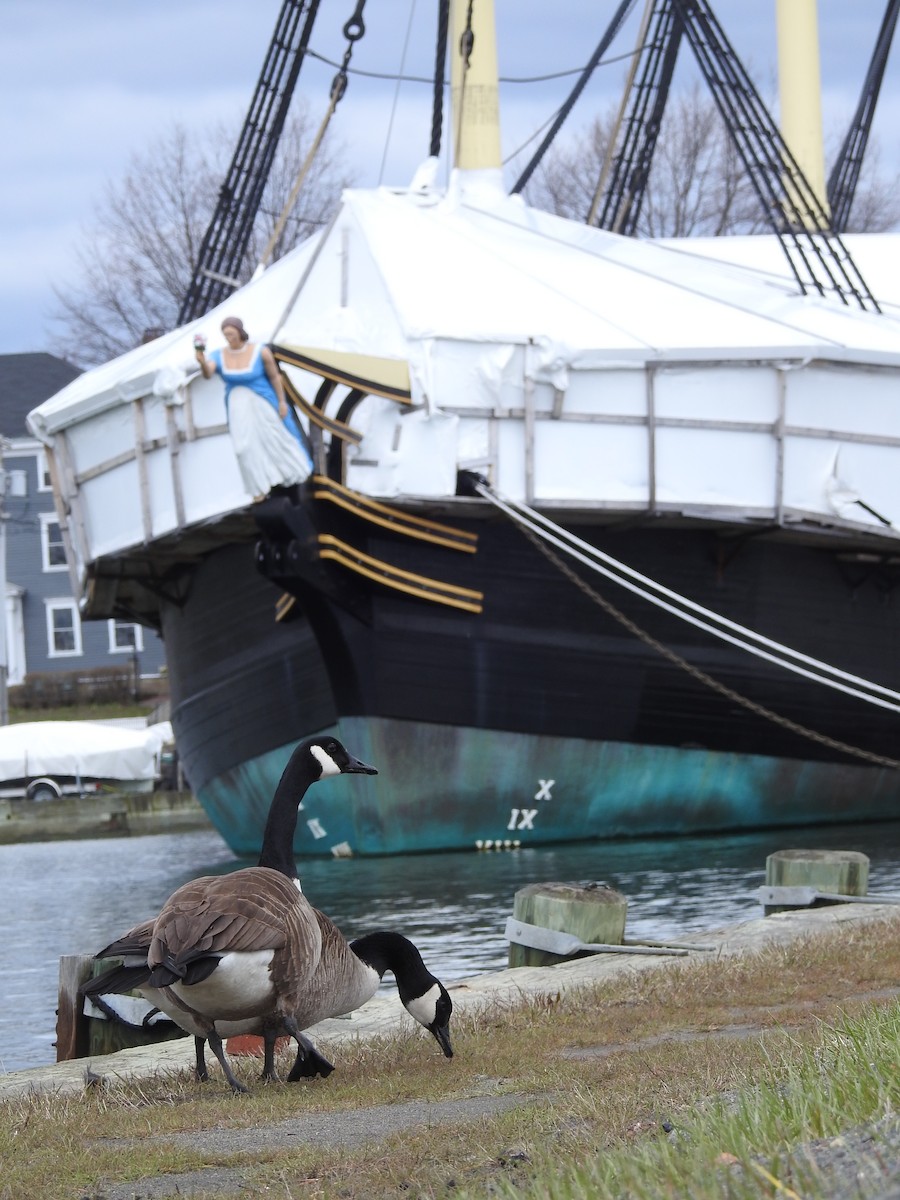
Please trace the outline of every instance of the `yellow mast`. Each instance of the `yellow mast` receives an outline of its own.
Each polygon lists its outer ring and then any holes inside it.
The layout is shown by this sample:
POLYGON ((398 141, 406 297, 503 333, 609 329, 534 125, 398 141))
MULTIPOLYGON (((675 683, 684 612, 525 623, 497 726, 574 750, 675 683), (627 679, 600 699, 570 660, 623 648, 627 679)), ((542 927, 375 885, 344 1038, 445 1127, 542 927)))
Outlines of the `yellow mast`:
POLYGON ((451 34, 450 41, 452 111, 453 115, 454 167, 463 170, 499 170, 502 166, 500 139, 498 74, 493 0, 451 0, 451 34), (461 42, 467 34, 470 16, 473 41, 467 67, 460 50, 461 42))
POLYGON ((817 0, 776 0, 776 18, 778 46, 779 87, 782 136, 811 186, 824 210, 828 213, 823 146, 817 0))

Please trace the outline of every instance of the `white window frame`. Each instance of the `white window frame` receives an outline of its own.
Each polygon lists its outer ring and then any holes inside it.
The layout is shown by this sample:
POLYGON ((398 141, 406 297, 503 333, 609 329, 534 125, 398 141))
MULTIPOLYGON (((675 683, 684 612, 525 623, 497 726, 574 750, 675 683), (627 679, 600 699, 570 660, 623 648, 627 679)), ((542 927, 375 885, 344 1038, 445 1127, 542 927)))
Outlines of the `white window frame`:
POLYGON ((58 518, 55 513, 41 513, 40 517, 41 527, 41 544, 42 568, 45 573, 67 571, 68 567, 66 560, 61 564, 50 564, 50 526, 55 524, 60 532, 60 542, 63 546, 61 526, 58 518))
POLYGON ((47 634, 48 658, 70 658, 82 655, 82 632, 80 615, 75 599, 45 599, 47 634), (65 650, 55 648, 55 635, 57 631, 54 621, 54 613, 68 610, 72 616, 72 625, 75 645, 73 649, 65 650))
POLYGON ((139 623, 113 619, 109 619, 107 623, 108 627, 109 649, 109 654, 129 654, 143 651, 143 628, 139 623), (134 645, 118 645, 116 638, 117 628, 127 626, 134 629, 134 645))
POLYGON ((47 493, 52 492, 52 484, 50 480, 49 467, 47 456, 45 450, 40 450, 37 455, 36 474, 37 472, 37 491, 41 493, 47 493))

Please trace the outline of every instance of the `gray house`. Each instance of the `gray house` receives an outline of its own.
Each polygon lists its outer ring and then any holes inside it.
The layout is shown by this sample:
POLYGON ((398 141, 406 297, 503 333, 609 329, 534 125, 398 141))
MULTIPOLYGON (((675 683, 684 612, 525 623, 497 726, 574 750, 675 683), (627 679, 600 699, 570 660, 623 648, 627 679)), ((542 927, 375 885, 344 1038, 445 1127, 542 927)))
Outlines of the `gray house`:
MULTIPOLYGON (((80 374, 78 368, 48 353, 0 354, 0 434, 6 485, 0 517, 5 543, 6 643, 9 686, 22 683, 28 673, 84 670, 119 665, 129 659, 141 676, 158 676, 165 661, 163 642, 153 631, 123 620, 82 621, 71 589, 62 538, 42 445, 27 432, 26 415, 80 374)), ((0 545, 0 573, 4 565, 0 545)))

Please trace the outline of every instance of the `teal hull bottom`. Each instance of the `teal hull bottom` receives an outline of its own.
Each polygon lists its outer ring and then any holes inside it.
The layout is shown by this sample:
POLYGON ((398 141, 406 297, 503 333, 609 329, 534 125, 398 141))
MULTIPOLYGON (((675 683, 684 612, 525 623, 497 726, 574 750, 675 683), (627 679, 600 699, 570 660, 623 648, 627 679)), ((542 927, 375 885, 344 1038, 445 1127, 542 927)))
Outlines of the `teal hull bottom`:
MULTIPOLYGON (((302 803, 295 842, 297 856, 389 855, 433 851, 488 849, 575 841, 886 820, 900 818, 900 772, 871 766, 797 760, 699 749, 603 742, 360 716, 344 718, 321 733, 335 733, 352 753, 379 769, 377 777, 347 776, 312 785, 302 803)), ((257 857, 269 804, 293 748, 294 742, 237 766, 198 789, 198 798, 229 847, 240 857, 257 857)))

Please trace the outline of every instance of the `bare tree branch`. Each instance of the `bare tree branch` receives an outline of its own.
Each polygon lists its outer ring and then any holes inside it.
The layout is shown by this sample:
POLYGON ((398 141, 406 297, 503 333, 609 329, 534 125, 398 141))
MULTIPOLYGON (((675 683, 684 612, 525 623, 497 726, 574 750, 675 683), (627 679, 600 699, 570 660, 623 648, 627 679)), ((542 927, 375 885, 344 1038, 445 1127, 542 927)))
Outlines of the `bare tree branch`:
MULTIPOLYGON (((173 328, 237 140, 237 130, 221 128, 201 138, 176 125, 146 150, 134 156, 125 178, 109 186, 96 206, 92 225, 83 231, 76 254, 80 276, 70 284, 56 285, 54 352, 81 367, 104 362, 139 344, 148 330, 173 328)), ((316 130, 306 110, 302 109, 285 125, 242 267, 242 278, 249 279, 281 213, 316 130)), ((336 205, 341 191, 351 180, 342 165, 343 150, 326 136, 312 165, 295 208, 272 256, 277 259, 322 226, 336 205)))
MULTIPOLYGON (((716 236, 767 232, 769 228, 746 172, 712 99, 697 85, 689 92, 669 98, 638 222, 639 237, 716 236)), ((595 118, 583 132, 548 155, 530 181, 526 194, 531 204, 575 220, 586 220, 614 124, 615 107, 595 118)), ((851 215, 851 230, 859 232, 883 231, 900 224, 900 178, 886 179, 879 171, 877 150, 870 141, 851 215)))

